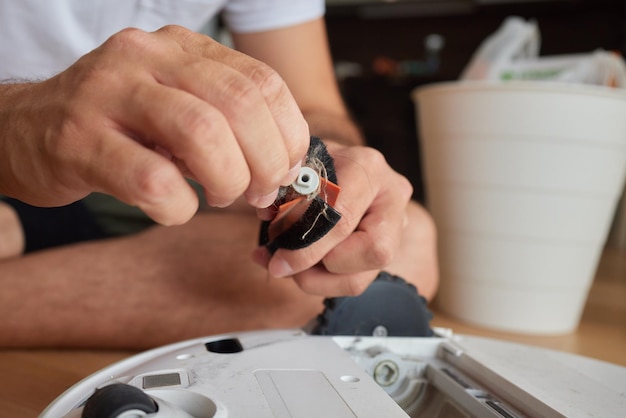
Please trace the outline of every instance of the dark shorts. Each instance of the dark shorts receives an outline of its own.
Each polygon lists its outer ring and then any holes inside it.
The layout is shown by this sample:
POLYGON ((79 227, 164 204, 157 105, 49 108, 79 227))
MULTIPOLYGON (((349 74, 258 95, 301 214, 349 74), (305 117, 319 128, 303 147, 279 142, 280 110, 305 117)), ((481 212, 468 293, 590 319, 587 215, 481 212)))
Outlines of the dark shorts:
POLYGON ((53 247, 91 240, 106 238, 108 235, 100 226, 93 215, 81 201, 65 206, 50 208, 43 208, 31 206, 13 198, 1 197, 2 201, 8 203, 17 213, 20 219, 25 238, 25 253, 53 247))

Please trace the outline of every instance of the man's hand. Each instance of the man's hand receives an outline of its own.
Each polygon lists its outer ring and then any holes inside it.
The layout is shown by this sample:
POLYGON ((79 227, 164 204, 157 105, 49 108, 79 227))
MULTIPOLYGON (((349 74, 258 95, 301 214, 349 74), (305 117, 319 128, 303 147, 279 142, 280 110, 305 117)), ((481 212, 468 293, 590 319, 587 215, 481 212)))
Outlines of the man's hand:
POLYGON ((437 285, 437 271, 434 229, 432 222, 425 212, 414 204, 409 205, 413 189, 407 179, 393 170, 379 152, 371 148, 360 146, 342 146, 328 142, 328 148, 334 159, 341 192, 334 207, 343 215, 341 220, 324 238, 308 247, 297 251, 279 250, 272 257, 262 248, 255 250, 254 257, 258 263, 266 265, 271 275, 277 277, 292 277, 305 292, 326 296, 359 295, 376 277, 380 269, 389 268, 393 274, 399 274, 417 285, 425 284, 420 291, 431 297, 437 285))
POLYGON ((280 184, 288 184, 295 178, 309 143, 308 126, 282 78, 267 65, 221 45, 211 38, 171 25, 151 34, 132 28, 120 32, 60 74, 43 82, 0 86, 0 192, 34 205, 53 206, 71 203, 94 191, 108 193, 131 205, 137 206, 162 225, 186 222, 197 210, 197 197, 183 177, 193 178, 204 186, 208 204, 220 207, 227 206, 243 194, 252 206, 261 208, 272 204, 280 184))

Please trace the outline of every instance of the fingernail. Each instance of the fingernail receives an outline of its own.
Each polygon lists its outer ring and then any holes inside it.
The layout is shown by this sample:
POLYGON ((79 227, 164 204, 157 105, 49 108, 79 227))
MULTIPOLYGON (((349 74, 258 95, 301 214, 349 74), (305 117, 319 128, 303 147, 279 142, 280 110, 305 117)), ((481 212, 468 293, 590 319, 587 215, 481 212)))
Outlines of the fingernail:
POLYGON ((299 172, 302 166, 302 162, 298 162, 291 168, 290 169, 281 184, 283 186, 287 186, 294 182, 297 178, 299 174, 299 172))
POLYGON ((257 208, 256 211, 257 217, 262 221, 267 221, 271 220, 276 216, 278 212, 278 208, 273 205, 270 206, 265 208, 257 208))
POLYGON ((270 262, 269 267, 269 271, 272 276, 279 278, 283 278, 289 276, 293 274, 293 269, 283 258, 276 256, 270 262))
POLYGON ((276 199, 278 195, 278 188, 276 190, 266 195, 257 197, 252 197, 249 201, 251 205, 257 208, 266 208, 273 204, 276 199))
POLYGON ((267 248, 263 247, 257 247, 252 253, 252 260, 257 264, 265 268, 267 268, 271 256, 268 251, 267 248))

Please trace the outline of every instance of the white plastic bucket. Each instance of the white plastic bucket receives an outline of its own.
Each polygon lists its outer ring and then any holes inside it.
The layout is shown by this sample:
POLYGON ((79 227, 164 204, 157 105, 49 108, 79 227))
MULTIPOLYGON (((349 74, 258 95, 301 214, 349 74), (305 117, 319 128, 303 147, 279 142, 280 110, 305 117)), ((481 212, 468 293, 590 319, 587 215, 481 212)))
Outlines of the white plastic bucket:
POLYGON ((626 177, 626 92, 602 87, 536 82, 489 83, 485 82, 452 82, 422 86, 413 92, 417 112, 428 207, 438 227, 441 279, 437 305, 442 311, 470 323, 504 331, 538 334, 559 334, 571 332, 578 324, 626 177))

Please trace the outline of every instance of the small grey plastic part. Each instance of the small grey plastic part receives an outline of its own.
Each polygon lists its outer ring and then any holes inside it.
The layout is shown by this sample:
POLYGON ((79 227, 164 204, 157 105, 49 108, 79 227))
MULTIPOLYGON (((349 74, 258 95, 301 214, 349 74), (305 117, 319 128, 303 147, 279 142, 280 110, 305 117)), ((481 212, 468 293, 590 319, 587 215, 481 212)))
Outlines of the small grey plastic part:
POLYGON ((302 195, 309 195, 316 192, 319 189, 320 181, 318 173, 312 168, 307 166, 305 166, 300 169, 297 179, 291 184, 295 191, 302 195))

